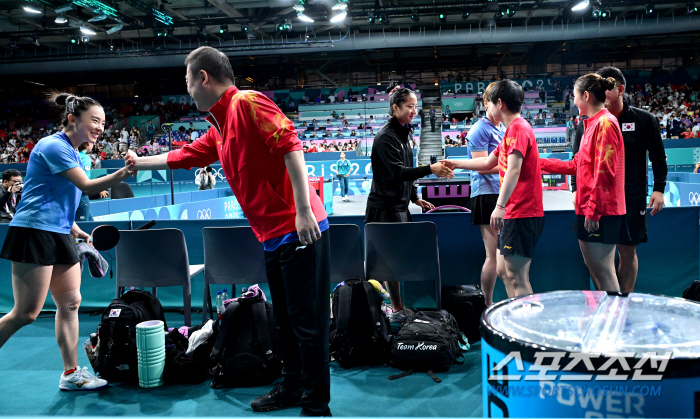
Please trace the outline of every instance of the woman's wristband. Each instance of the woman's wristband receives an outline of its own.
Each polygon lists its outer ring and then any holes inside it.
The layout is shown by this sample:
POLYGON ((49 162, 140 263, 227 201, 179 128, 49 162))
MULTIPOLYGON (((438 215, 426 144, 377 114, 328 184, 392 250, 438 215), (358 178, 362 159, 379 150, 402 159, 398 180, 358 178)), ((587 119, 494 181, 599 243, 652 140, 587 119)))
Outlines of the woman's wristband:
POLYGON ((501 205, 497 204, 496 203, 496 208, 502 209, 505 210, 505 207, 501 205))

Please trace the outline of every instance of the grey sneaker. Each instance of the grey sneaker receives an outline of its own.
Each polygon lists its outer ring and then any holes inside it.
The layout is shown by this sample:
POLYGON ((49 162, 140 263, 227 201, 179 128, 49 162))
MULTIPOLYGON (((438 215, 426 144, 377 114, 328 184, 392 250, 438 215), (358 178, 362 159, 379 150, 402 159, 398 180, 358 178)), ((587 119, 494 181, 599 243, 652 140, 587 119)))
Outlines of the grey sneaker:
POLYGON ((402 323, 406 317, 414 313, 413 312, 412 310, 406 307, 403 307, 403 308, 395 312, 392 311, 388 316, 390 323, 402 323))

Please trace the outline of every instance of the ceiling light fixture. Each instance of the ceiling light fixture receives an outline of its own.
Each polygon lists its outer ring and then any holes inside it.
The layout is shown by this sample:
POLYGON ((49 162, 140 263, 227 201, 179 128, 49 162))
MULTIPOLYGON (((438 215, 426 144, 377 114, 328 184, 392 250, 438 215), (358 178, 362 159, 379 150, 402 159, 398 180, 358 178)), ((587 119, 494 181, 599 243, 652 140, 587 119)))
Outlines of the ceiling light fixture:
POLYGON ((55 23, 59 24, 63 24, 67 22, 67 19, 65 15, 63 14, 59 14, 55 19, 55 23))
POLYGON ((81 26, 80 29, 81 32, 86 35, 96 35, 97 33, 93 30, 84 26, 81 26))
POLYGON ((347 12, 345 11, 343 11, 337 15, 333 17, 332 17, 330 21, 334 23, 340 22, 346 18, 347 16, 347 12))
POLYGON ((333 6, 332 9, 333 10, 346 10, 348 6, 347 1, 348 0, 338 0, 338 3, 333 6))
POLYGON ((43 12, 34 6, 26 5, 22 7, 26 12, 36 14, 40 14, 43 12))
POLYGON ((590 2, 589 0, 583 0, 573 7, 572 8, 571 10, 574 11, 581 11, 585 9, 589 6, 590 2))
POLYGON ((118 32, 122 30, 123 29, 123 25, 121 23, 109 29, 106 33, 109 34, 113 34, 118 32))
POLYGON ((306 15, 302 13, 299 13, 297 16, 299 20, 300 20, 304 22, 313 23, 314 21, 313 19, 306 15))

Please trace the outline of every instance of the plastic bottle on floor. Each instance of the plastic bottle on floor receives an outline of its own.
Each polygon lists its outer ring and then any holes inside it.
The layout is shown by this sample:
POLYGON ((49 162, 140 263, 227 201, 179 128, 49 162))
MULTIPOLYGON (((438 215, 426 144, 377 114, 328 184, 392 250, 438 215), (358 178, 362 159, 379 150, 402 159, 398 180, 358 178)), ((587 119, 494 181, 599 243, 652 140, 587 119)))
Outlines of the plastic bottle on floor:
POLYGON ((222 320, 224 311, 224 307, 222 295, 222 291, 218 291, 217 294, 216 302, 217 310, 217 320, 222 320))

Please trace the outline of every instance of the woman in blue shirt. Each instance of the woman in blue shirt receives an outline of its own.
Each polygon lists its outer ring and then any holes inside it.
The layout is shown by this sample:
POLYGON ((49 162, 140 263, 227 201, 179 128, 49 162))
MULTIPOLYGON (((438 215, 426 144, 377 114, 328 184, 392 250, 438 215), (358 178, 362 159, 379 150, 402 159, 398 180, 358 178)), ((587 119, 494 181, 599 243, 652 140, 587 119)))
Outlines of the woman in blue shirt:
MULTIPOLYGON (((485 295, 485 301, 488 306, 493 305, 493 295, 497 274, 497 248, 498 232, 490 227, 491 215, 496 206, 497 199, 499 195, 499 184, 498 167, 488 172, 470 172, 471 185, 470 196, 471 222, 472 226, 479 225, 486 252, 486 258, 481 273, 481 285, 485 295)), ((483 102, 486 109, 486 115, 474 124, 467 135, 468 157, 473 158, 488 157, 498 146, 502 140, 506 129, 499 122, 498 126, 489 109, 491 105, 487 97, 493 83, 485 89, 483 96, 483 102)), ((507 288, 511 286, 509 282, 503 281, 507 288)), ((513 295, 509 291, 508 295, 513 295)))
POLYGON ((349 187, 348 178, 351 171, 351 165, 350 161, 345 159, 346 156, 344 152, 341 152, 340 155, 341 159, 336 162, 337 177, 338 177, 340 185, 340 191, 343 201, 349 201, 347 195, 349 187))
POLYGON ((33 322, 41 311, 48 291, 50 291, 57 308, 56 317, 56 338, 61 353, 64 369, 59 384, 60 390, 94 390, 106 387, 107 382, 78 367, 78 344, 79 337, 78 310, 81 299, 80 291, 81 273, 74 239, 89 239, 88 235, 77 226, 74 220, 81 193, 95 194, 119 183, 135 172, 125 167, 112 174, 91 181, 84 172, 77 149, 79 145, 86 142, 95 143, 104 130, 105 116, 102 106, 90 97, 78 97, 65 93, 54 93, 50 99, 63 113, 62 122, 63 130, 38 141, 30 156, 22 199, 10 224, 0 257, 12 261, 12 278, 15 306, 7 315, 0 319, 0 348, 20 328, 33 322))

